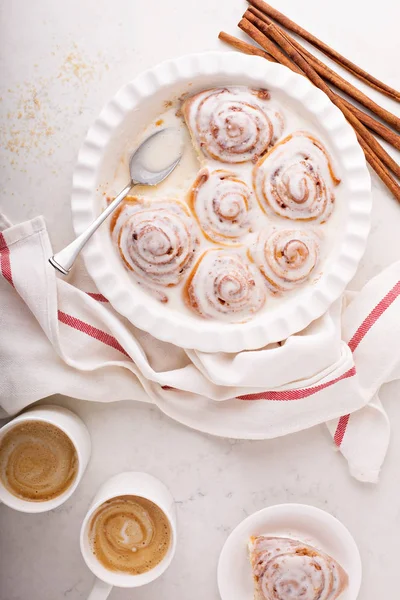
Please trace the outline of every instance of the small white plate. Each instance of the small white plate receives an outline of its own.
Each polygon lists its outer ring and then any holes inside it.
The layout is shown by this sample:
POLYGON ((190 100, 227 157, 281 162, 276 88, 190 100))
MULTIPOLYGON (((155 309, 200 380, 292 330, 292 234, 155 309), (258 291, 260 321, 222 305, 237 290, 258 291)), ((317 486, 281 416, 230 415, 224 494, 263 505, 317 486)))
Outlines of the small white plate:
POLYGON ((218 568, 218 585, 222 600, 252 600, 254 595, 254 587, 247 547, 250 536, 269 535, 287 537, 300 540, 325 552, 337 561, 349 575, 349 588, 341 595, 340 600, 356 600, 360 589, 362 577, 362 566, 359 551, 353 538, 345 526, 329 513, 309 505, 293 504, 283 504, 266 508, 249 516, 237 526, 227 539, 220 556, 218 568))

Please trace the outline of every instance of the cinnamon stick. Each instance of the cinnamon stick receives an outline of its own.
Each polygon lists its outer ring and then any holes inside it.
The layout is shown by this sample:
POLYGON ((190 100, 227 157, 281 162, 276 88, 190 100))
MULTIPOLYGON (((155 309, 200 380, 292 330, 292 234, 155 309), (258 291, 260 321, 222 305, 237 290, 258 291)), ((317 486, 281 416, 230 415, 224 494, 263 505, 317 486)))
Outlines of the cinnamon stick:
POLYGON ((400 92, 382 82, 352 62, 315 36, 300 26, 280 12, 262 0, 248 0, 249 4, 255 7, 265 14, 273 19, 288 29, 306 40, 357 77, 372 87, 392 98, 400 102, 400 92))
MULTIPOLYGON (((400 167, 383 148, 369 131, 346 106, 338 95, 333 92, 297 50, 275 25, 267 25, 268 33, 274 41, 278 44, 300 69, 304 72, 314 85, 320 88, 343 113, 355 130, 358 135, 359 140, 363 149, 372 150, 383 163, 398 177, 400 177, 400 167)), ((370 163, 373 168, 375 168, 374 164, 370 163)), ((369 151, 366 156, 370 155, 369 151)))
POLYGON ((247 54, 260 56, 272 62, 278 62, 266 52, 249 43, 235 37, 225 32, 221 31, 218 36, 221 40, 227 43, 233 47, 247 54))
POLYGON ((400 186, 390 174, 385 166, 374 153, 370 150, 368 146, 363 147, 366 158, 368 162, 375 171, 382 181, 386 186, 392 193, 396 200, 400 203, 400 186))
MULTIPOLYGON (((307 59, 319 75, 352 98, 370 110, 397 130, 400 131, 400 119, 393 114, 376 103, 360 90, 347 81, 342 77, 312 54, 291 36, 282 31, 280 32, 290 39, 291 44, 307 59)), ((273 22, 257 9, 251 6, 244 15, 248 20, 264 33, 264 29, 273 22)))
POLYGON ((270 55, 278 62, 286 66, 290 69, 300 74, 304 74, 301 69, 298 68, 274 43, 248 20, 244 18, 238 24, 239 28, 246 33, 264 49, 270 55))
POLYGON ((394 147, 398 150, 400 150, 400 136, 384 125, 346 100, 345 98, 341 98, 343 103, 348 109, 352 111, 355 116, 366 126, 377 134, 383 139, 394 147))

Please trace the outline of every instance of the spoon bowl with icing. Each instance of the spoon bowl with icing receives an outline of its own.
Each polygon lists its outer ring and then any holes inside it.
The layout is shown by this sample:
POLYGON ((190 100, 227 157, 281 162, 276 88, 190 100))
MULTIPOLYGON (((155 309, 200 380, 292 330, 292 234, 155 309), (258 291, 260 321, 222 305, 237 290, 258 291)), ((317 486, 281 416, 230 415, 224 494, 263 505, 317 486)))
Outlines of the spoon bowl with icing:
POLYGON ((76 259, 84 247, 99 227, 117 208, 135 185, 145 185, 154 186, 160 183, 174 170, 181 160, 182 152, 182 143, 180 139, 179 132, 171 128, 166 128, 155 133, 147 138, 133 153, 130 160, 130 182, 95 220, 70 244, 49 259, 50 264, 63 275, 68 275, 76 259))

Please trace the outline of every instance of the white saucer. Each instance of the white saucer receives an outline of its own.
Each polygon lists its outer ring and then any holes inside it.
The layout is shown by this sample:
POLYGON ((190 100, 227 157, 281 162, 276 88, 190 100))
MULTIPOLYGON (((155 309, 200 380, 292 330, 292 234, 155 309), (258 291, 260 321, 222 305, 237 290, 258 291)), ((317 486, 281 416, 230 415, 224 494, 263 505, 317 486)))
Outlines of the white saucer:
POLYGON ((274 535, 293 538, 314 546, 328 554, 338 561, 349 575, 349 588, 340 596, 340 600, 356 600, 359 592, 362 576, 362 566, 359 551, 353 538, 345 526, 329 513, 309 505, 293 504, 283 504, 265 508, 249 516, 237 526, 227 539, 220 556, 218 567, 218 585, 222 600, 252 600, 254 595, 254 588, 247 548, 250 535, 274 535))

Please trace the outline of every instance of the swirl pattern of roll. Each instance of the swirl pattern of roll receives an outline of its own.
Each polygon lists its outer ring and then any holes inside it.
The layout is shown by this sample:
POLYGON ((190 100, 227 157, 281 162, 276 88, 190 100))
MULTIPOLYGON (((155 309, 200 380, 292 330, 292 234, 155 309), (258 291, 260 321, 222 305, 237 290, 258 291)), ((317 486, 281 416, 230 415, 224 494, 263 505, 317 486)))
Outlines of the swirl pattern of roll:
POLYGON ((210 249, 203 254, 193 269, 186 283, 184 293, 186 302, 189 307, 203 317, 208 318, 215 318, 232 322, 246 322, 265 305, 266 295, 266 286, 260 274, 255 267, 239 254, 233 251, 218 249, 210 249))
POLYGON ((116 211, 111 223, 112 236, 117 246, 122 259, 127 268, 132 271, 138 280, 143 282, 149 286, 158 286, 163 288, 176 285, 180 282, 192 264, 199 241, 196 225, 187 206, 177 201, 171 200, 149 202, 134 198, 129 198, 120 209, 116 211))
POLYGON ((326 222, 332 212, 335 199, 333 188, 340 183, 340 179, 335 174, 330 156, 320 141, 310 134, 304 131, 297 131, 278 143, 255 164, 253 175, 253 185, 261 208, 268 213, 295 220, 326 222))
POLYGON ((240 163, 248 161, 256 161, 282 134, 284 126, 283 118, 278 109, 271 104, 268 91, 241 87, 230 87, 205 90, 187 99, 182 106, 182 112, 192 137, 193 142, 200 155, 228 163, 240 163))
POLYGON ((290 291, 307 280, 316 267, 319 256, 319 242, 317 237, 310 232, 299 230, 284 229, 272 232, 261 231, 255 243, 249 247, 248 253, 249 257, 257 266, 265 277, 268 285, 272 291, 290 291))
POLYGON ((213 242, 226 245, 234 245, 240 243, 242 237, 252 229, 252 214, 254 210, 253 194, 247 184, 230 171, 221 170, 211 171, 207 168, 203 168, 199 173, 189 192, 188 203, 206 237, 213 242))
POLYGON ((259 536, 251 539, 249 546, 257 599, 264 600, 337 600, 348 585, 348 576, 340 565, 331 557, 315 548, 295 540, 284 538, 259 536))

